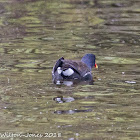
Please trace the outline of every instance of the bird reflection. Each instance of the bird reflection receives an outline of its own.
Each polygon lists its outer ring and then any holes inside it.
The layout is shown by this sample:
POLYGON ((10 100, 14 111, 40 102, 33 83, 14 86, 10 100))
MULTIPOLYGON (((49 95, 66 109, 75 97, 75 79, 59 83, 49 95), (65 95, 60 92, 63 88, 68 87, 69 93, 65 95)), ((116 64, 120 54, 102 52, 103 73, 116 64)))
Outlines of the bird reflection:
POLYGON ((81 80, 76 79, 74 80, 57 80, 53 81, 54 84, 59 85, 71 86, 78 85, 94 85, 94 80, 85 81, 81 81, 81 80))
POLYGON ((73 97, 66 97, 68 98, 61 96, 57 96, 59 97, 55 97, 52 99, 58 103, 62 103, 71 102, 75 100, 73 97))

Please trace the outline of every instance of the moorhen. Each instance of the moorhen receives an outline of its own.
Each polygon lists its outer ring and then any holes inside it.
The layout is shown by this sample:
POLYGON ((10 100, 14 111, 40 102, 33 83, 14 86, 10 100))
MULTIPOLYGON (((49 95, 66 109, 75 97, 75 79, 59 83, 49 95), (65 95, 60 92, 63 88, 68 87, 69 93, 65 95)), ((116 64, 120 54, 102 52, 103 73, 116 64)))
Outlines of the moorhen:
POLYGON ((62 80, 76 80, 74 79, 82 80, 86 81, 94 79, 93 78, 91 72, 92 67, 95 66, 97 68, 98 68, 97 64, 95 62, 95 55, 93 54, 87 54, 82 57, 81 61, 75 60, 65 60, 63 57, 57 60, 56 64, 54 66, 52 71, 52 75, 53 81, 62 80))

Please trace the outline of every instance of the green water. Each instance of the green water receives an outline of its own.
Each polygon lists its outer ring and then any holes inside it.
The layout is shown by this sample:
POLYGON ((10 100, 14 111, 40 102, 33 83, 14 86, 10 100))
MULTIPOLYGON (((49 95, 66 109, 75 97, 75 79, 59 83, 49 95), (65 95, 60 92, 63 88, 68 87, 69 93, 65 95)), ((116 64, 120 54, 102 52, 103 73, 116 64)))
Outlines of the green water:
POLYGON ((134 140, 140 139, 140 74, 140 2, 136 0, 124 0, 118 1, 108 0, 46 0, 0 0, 0 90, 0 139, 21 140, 29 139, 54 140, 134 140), (65 59, 73 59, 80 60, 85 53, 94 53, 97 59, 96 62, 99 66, 99 70, 93 69, 94 85, 90 85, 83 83, 70 86, 63 85, 59 86, 53 84, 51 74, 52 68, 57 59, 63 56, 65 59), (19 135, 14 137, 12 134, 19 135), (7 134, 4 138, 3 134, 7 134))

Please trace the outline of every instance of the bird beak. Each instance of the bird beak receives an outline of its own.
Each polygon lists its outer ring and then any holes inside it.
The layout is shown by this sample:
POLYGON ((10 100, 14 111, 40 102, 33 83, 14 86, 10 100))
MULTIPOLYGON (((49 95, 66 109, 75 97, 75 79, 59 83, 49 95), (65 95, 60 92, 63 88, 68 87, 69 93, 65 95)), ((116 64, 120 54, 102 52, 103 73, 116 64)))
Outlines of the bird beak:
POLYGON ((98 68, 98 66, 95 62, 95 68, 99 69, 98 68))

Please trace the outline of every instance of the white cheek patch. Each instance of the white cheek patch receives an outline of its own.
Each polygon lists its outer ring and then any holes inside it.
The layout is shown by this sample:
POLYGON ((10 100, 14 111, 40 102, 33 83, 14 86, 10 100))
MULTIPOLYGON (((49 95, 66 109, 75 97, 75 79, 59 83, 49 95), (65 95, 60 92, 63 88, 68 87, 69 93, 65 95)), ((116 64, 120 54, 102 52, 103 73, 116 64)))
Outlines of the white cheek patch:
POLYGON ((62 72, 61 67, 58 67, 57 70, 58 74, 61 74, 62 72))
POLYGON ((70 68, 66 69, 68 70, 63 71, 63 75, 66 76, 71 76, 74 72, 75 71, 70 68))

